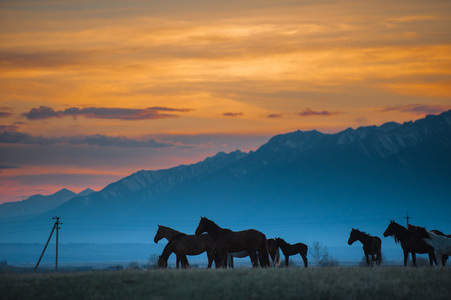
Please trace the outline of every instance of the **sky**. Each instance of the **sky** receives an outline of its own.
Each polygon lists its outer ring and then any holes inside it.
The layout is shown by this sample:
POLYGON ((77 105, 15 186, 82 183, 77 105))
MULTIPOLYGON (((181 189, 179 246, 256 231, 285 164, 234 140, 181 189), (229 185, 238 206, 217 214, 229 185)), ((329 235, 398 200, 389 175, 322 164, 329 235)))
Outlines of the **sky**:
POLYGON ((274 0, 226 1, 204 0, 182 1, 20 0, 1 0, 0 5, 0 203, 23 200, 34 194, 49 195, 65 187, 77 193, 88 187, 98 191, 108 184, 140 170, 159 170, 197 162, 220 151, 229 152, 239 149, 246 152, 256 149, 275 135, 300 130, 316 130, 327 133, 335 133, 348 128, 414 120, 451 109, 451 2, 447 0, 419 1, 286 1, 274 0))

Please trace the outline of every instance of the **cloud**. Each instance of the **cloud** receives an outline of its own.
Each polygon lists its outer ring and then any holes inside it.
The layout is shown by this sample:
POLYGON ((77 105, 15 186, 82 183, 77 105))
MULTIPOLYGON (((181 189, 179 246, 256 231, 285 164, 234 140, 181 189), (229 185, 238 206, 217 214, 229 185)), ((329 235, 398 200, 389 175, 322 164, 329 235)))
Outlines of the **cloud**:
POLYGON ((0 173, 2 169, 11 169, 20 168, 17 166, 9 165, 5 164, 0 164, 0 173))
POLYGON ((61 114, 55 111, 51 108, 46 106, 40 106, 39 108, 35 108, 31 109, 28 113, 21 114, 25 117, 30 120, 45 119, 56 117, 60 116, 61 114))
POLYGON ((224 114, 223 112, 223 116, 228 117, 238 117, 243 116, 243 113, 240 112, 236 113, 229 112, 225 112, 224 114))
POLYGON ((393 111, 397 111, 413 113, 420 115, 423 114, 435 114, 443 112, 451 108, 451 106, 435 105, 409 104, 411 105, 406 105, 388 106, 380 110, 380 111, 385 112, 393 111))
POLYGON ((144 109, 113 108, 97 107, 81 108, 73 107, 62 110, 54 110, 53 108, 45 106, 41 106, 38 108, 33 108, 28 113, 24 113, 21 115, 30 120, 36 120, 54 118, 59 118, 67 116, 71 116, 75 118, 79 116, 83 116, 87 118, 112 119, 127 120, 149 120, 167 118, 175 118, 179 115, 171 113, 161 113, 164 112, 188 112, 193 110, 184 108, 180 109, 176 108, 158 107, 151 107, 144 109))
POLYGON ((1 112, 0 110, 0 118, 5 117, 9 117, 13 115, 12 113, 5 112, 1 112))
POLYGON ((19 128, 18 124, 14 124, 10 125, 0 125, 0 132, 13 132, 17 131, 18 127, 19 128))
POLYGON ((282 114, 274 113, 270 114, 269 115, 268 113, 267 118, 282 118, 282 114))
POLYGON ((67 143, 77 145, 86 145, 104 147, 127 147, 125 148, 134 147, 149 147, 153 148, 168 147, 177 146, 190 147, 178 144, 168 141, 162 141, 155 138, 150 138, 146 140, 136 140, 121 136, 114 137, 98 134, 95 135, 85 136, 71 138, 67 140, 67 143))
POLYGON ((39 145, 53 145, 57 144, 80 145, 84 145, 102 147, 136 148, 159 148, 166 147, 189 148, 195 147, 193 145, 171 142, 173 141, 166 141, 151 137, 142 140, 129 138, 122 136, 108 136, 100 134, 69 137, 63 137, 51 138, 39 136, 33 136, 27 133, 10 131, 0 132, 0 143, 39 145))
POLYGON ((6 117, 4 118, 9 117, 13 115, 13 113, 7 112, 5 111, 12 109, 9 107, 2 106, 1 108, 0 106, 0 118, 4 117, 6 117))
POLYGON ((297 115, 302 116, 331 116, 339 114, 338 112, 320 111, 315 111, 309 108, 306 108, 303 112, 297 113, 297 115))

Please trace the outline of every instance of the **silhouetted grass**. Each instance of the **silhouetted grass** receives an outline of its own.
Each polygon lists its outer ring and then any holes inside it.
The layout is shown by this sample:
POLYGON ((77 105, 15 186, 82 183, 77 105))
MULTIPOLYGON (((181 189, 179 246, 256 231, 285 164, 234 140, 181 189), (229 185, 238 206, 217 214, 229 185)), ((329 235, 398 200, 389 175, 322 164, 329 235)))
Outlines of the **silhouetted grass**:
POLYGON ((0 299, 6 299, 450 299, 451 291, 451 268, 404 268, 400 267, 364 268, 349 268, 335 267, 335 268, 249 269, 221 270, 171 270, 129 271, 50 274, 0 274, 0 299))

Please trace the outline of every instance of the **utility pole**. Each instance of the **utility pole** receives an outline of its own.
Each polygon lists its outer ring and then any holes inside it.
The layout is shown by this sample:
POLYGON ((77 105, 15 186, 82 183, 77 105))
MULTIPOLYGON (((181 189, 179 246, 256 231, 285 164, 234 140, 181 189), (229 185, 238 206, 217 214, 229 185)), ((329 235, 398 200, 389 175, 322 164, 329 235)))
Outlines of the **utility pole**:
POLYGON ((58 226, 62 224, 59 220, 60 218, 56 216, 52 219, 56 219, 55 225, 54 226, 56 229, 56 257, 55 266, 55 270, 57 270, 58 266, 58 243, 59 233, 59 229, 62 229, 58 226))
POLYGON ((408 214, 408 211, 406 211, 406 216, 403 218, 406 218, 406 224, 407 224, 406 228, 408 228, 409 224, 409 218, 410 218, 408 214))
POLYGON ((53 217, 53 219, 56 219, 56 222, 55 222, 49 237, 45 246, 37 263, 34 269, 34 272, 36 272, 36 268, 37 269, 44 254, 52 236, 55 229, 57 230, 56 237, 56 259, 55 270, 57 270, 58 258, 58 229, 60 229, 59 225, 63 224, 58 220, 61 218, 57 217, 53 217))

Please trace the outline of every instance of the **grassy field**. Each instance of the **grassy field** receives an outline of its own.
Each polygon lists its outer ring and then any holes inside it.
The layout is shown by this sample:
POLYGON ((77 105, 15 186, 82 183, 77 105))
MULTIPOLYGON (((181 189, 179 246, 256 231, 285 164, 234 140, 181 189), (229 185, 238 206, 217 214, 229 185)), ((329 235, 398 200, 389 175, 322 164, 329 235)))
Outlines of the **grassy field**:
POLYGON ((97 272, 76 273, 24 274, 0 274, 0 299, 451 299, 451 268, 404 268, 400 267, 362 268, 350 268, 336 267, 334 268, 251 269, 219 270, 169 270, 97 272))

